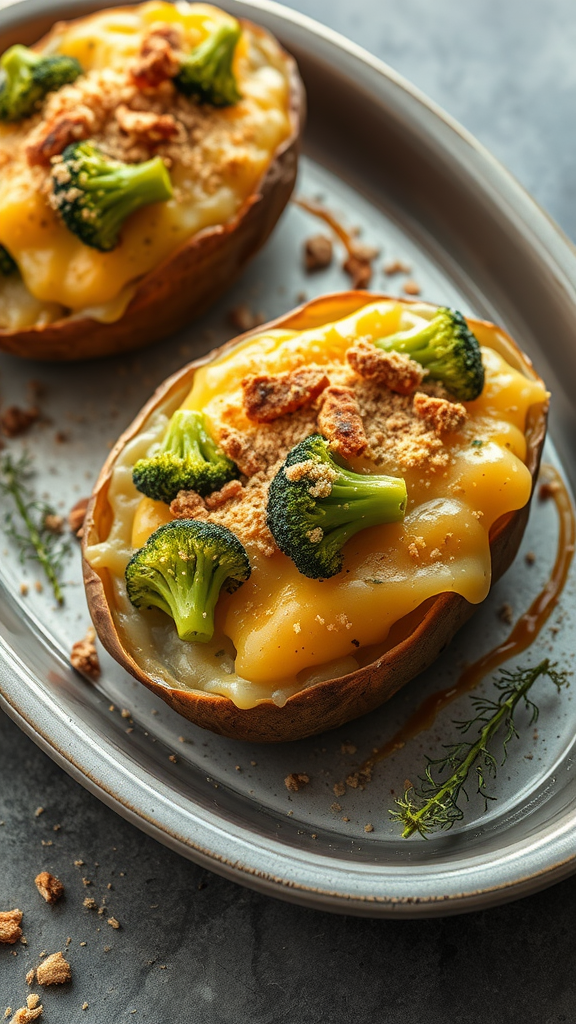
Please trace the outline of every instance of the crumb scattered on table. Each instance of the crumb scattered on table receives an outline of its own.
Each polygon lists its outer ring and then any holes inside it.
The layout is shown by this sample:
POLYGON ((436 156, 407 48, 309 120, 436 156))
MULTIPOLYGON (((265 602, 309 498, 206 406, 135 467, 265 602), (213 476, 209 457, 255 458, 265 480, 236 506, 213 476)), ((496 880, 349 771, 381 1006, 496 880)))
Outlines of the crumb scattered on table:
POLYGON ((402 286, 403 292, 408 295, 420 295, 421 291, 421 287, 416 281, 412 279, 408 279, 402 286))
POLYGON ((304 244, 304 264, 306 272, 310 273, 328 267, 332 261, 333 255, 333 244, 330 238, 322 234, 318 234, 307 239, 304 244))
POLYGON ((35 884, 40 894, 47 902, 53 904, 64 895, 64 887, 61 881, 50 873, 45 871, 38 874, 35 879, 35 884))
POLYGON ((309 777, 306 773, 291 773, 283 780, 288 791, 293 792, 297 792, 311 781, 309 777))
POLYGON ((498 610, 498 617, 504 624, 511 625, 513 621, 513 609, 511 605, 506 601, 498 610))
POLYGON ((118 921, 115 917, 111 917, 109 918, 108 918, 107 922, 112 928, 117 930, 121 927, 119 922, 118 921))
POLYGON ((411 272, 411 265, 402 259, 393 259, 384 263, 383 270, 387 276, 393 276, 397 274, 406 273, 406 274, 411 272))
POLYGON ((71 980, 72 975, 70 965, 64 957, 61 951, 50 955, 38 966, 36 972, 37 982, 41 985, 46 986, 59 984, 63 984, 71 980))
POLYGON ((22 930, 20 926, 22 919, 22 913, 18 908, 10 911, 0 912, 0 943, 9 944, 14 944, 22 937, 22 930))
POLYGON ((229 321, 232 326, 239 331, 244 332, 251 330, 265 322, 264 314, 260 312, 253 313, 246 304, 239 304, 231 309, 228 316, 229 321))
POLYGON ((0 428, 3 434, 9 438, 14 438, 26 433, 33 423, 37 421, 40 415, 40 411, 36 406, 29 409, 23 409, 17 406, 10 406, 0 417, 0 428))
POLYGON ((74 643, 72 649, 70 657, 70 662, 73 668, 80 673, 91 680, 95 680, 99 678, 101 670, 98 656, 94 641, 96 636, 94 628, 90 627, 83 639, 74 643))

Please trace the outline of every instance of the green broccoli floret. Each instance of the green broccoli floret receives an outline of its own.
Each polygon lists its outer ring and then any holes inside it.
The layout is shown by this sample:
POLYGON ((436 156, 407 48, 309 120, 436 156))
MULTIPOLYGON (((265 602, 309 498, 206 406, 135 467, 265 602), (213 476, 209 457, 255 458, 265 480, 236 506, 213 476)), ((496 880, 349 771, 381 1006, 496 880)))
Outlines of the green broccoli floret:
POLYGON ((0 275, 5 276, 9 276, 17 269, 17 265, 9 253, 4 246, 0 245, 0 275))
POLYGON ((89 140, 68 145, 62 155, 62 161, 52 171, 52 188, 58 213, 68 229, 80 238, 84 244, 102 251, 113 250, 118 243, 121 227, 128 216, 143 206, 168 200, 173 194, 170 176, 160 156, 139 164, 131 165, 110 159, 89 140), (62 173, 62 166, 67 169, 68 175, 62 173))
POLYGON ((238 467, 215 442, 206 429, 204 417, 201 413, 189 410, 177 410, 172 416, 162 443, 150 457, 138 460, 133 469, 133 481, 137 489, 152 499, 169 503, 175 498, 180 490, 193 490, 204 496, 222 488, 225 483, 239 475, 238 467))
POLYGON ((284 463, 270 484, 267 511, 268 525, 280 550, 293 560, 299 572, 312 579, 326 579, 339 573, 343 566, 342 546, 357 532, 371 526, 402 521, 406 512, 407 496, 406 485, 402 478, 374 475, 362 475, 343 468, 332 459, 325 439, 315 434, 296 445, 289 453, 284 463))
POLYGON ((0 121, 17 121, 32 114, 37 106, 47 93, 74 81, 83 71, 77 59, 61 55, 43 56, 24 46, 18 44, 11 47, 0 58, 0 121))
POLYGON ((232 64, 235 48, 241 34, 240 26, 237 22, 233 25, 227 23, 219 27, 188 55, 184 57, 178 74, 174 80, 178 89, 187 96, 196 96, 200 101, 217 106, 224 106, 236 104, 241 98, 232 69, 232 64))
POLYGON ((484 386, 484 370, 478 341, 469 328, 462 314, 444 307, 439 309, 435 316, 423 327, 418 327, 373 341, 377 346, 387 351, 393 350, 406 355, 420 363, 427 371, 428 378, 442 383, 455 398, 462 401, 474 401, 481 393, 484 386))
POLYGON ((125 573, 128 597, 136 608, 157 607, 173 618, 181 641, 207 642, 212 638, 214 630, 214 610, 222 588, 231 593, 250 577, 251 569, 246 551, 236 536, 229 530, 219 525, 195 520, 181 519, 161 526, 151 535, 145 546, 136 552, 129 562, 125 573))

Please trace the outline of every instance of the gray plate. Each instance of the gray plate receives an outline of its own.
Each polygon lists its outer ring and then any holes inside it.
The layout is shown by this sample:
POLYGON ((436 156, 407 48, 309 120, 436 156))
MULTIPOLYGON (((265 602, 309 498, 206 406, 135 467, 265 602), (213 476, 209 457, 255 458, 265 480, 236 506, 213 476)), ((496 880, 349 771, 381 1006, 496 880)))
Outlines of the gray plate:
MULTIPOLYGON (((545 582, 556 550, 556 520, 551 503, 535 505, 523 548, 538 554, 532 569, 521 557, 440 661, 377 712, 319 739, 275 747, 253 747, 202 732, 180 718, 104 656, 99 686, 89 686, 68 668, 67 653, 89 624, 76 556, 68 562, 65 609, 55 609, 46 590, 21 597, 20 582, 37 578, 19 565, 7 541, 0 567, 0 685, 3 707, 42 748, 79 781, 132 822, 177 851, 240 882, 282 898, 340 912, 377 916, 445 914, 499 903, 550 884, 573 871, 576 848, 576 776, 573 757, 574 713, 569 690, 560 698, 543 682, 536 693, 541 710, 538 740, 524 727, 496 781, 488 813, 472 798, 463 825, 429 840, 402 841, 387 814, 393 796, 455 732, 450 719, 468 716, 470 698, 463 698, 440 716, 435 726, 382 765, 365 791, 349 789, 335 812, 333 787, 400 725, 425 695, 456 679, 461 666, 504 638, 508 630, 495 613, 505 600, 520 614, 545 582), (311 784, 296 795, 285 790, 284 776, 293 771, 310 773, 311 784), (358 748, 355 755, 341 753, 343 740, 358 748)), ((576 478, 573 395, 576 383, 576 257, 569 244, 501 166, 469 136, 386 66, 319 25, 270 2, 226 2, 233 14, 251 17, 273 30, 298 59, 309 91, 310 114, 299 191, 308 196, 320 195, 386 257, 409 260, 424 297, 500 321, 531 356, 555 393, 548 460, 561 461, 568 481, 576 478)), ((310 216, 291 206, 267 248, 218 308, 178 338, 134 357, 75 367, 25 364, 5 356, 0 359, 3 397, 22 404, 30 377, 47 385, 44 409, 53 422, 36 427, 26 444, 35 451, 39 486, 64 511, 89 490, 110 445, 159 382, 182 363, 229 337, 225 311, 243 300, 270 318, 293 306, 302 290, 310 295, 349 286, 339 267, 306 279, 299 268, 301 240, 320 228, 310 216), (67 442, 56 444, 57 430, 69 434, 67 442)), ((55 18, 75 16, 103 5, 87 0, 46 5, 42 0, 24 0, 0 14, 1 46, 35 40, 55 18)), ((522 664, 550 653, 570 668, 575 650, 574 573, 556 614, 522 664)), ((399 293, 403 278, 385 279, 379 270, 373 286, 399 293)))

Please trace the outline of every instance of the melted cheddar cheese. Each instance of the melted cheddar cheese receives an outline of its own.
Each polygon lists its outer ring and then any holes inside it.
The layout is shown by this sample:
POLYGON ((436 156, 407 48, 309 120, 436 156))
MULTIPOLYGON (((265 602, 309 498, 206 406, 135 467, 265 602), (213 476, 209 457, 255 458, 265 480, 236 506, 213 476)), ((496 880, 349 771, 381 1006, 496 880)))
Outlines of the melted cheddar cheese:
MULTIPOLYGON (((179 406, 203 411, 217 436, 223 396, 233 395, 249 372, 275 373, 297 366, 343 361, 346 350, 358 337, 378 337, 416 325, 434 315, 434 308, 423 304, 406 307, 393 301, 374 301, 337 321, 307 330, 272 330, 243 343, 195 373, 191 390, 181 392, 153 412, 140 432, 119 454, 108 495, 113 520, 108 538, 86 551, 93 568, 110 572, 115 604, 113 611, 123 642, 151 676, 170 685, 224 694, 241 707, 250 707, 268 698, 282 705, 291 694, 320 680, 355 670, 364 649, 384 644, 391 627, 435 595, 454 591, 476 605, 486 597, 491 583, 490 528, 501 516, 523 507, 529 499, 533 482, 526 466, 526 419, 529 408, 548 399, 542 382, 514 368, 514 350, 496 329, 473 324, 481 343, 486 382, 481 397, 466 404, 469 419, 460 431, 443 439, 448 454, 441 468, 406 467, 402 471, 409 492, 405 522, 364 529, 344 546, 344 570, 324 582, 303 577, 290 559, 277 550, 270 558, 247 542, 253 575, 234 595, 220 594, 214 639, 207 645, 180 642, 171 622, 162 612, 137 612, 127 600, 123 575, 128 560, 158 526, 172 519, 169 506, 143 498, 132 485, 131 468, 163 435, 169 417, 179 406)), ((398 466, 385 458, 377 464, 359 461, 355 468, 370 472, 398 474, 398 466)))
POLYGON ((158 23, 176 23, 183 32, 184 45, 192 49, 230 16, 207 4, 172 4, 152 0, 134 8, 104 11, 56 28, 47 39, 43 52, 59 52, 78 59, 85 74, 74 83, 48 96, 40 112, 18 123, 0 124, 0 241, 17 263, 21 277, 16 287, 11 278, 0 278, 0 327, 14 329, 51 322, 64 316, 84 314, 107 323, 122 316, 133 294, 135 283, 199 231, 232 221, 265 172, 277 148, 291 132, 287 76, 283 53, 272 38, 244 30, 235 50, 234 71, 242 98, 237 104, 224 108, 199 107, 191 100, 164 93, 162 112, 172 112, 191 142, 187 149, 165 143, 142 155, 141 160, 159 152, 168 165, 175 195, 167 202, 147 206, 132 214, 124 224, 120 244, 111 252, 101 252, 82 243, 62 222, 46 200, 45 187, 48 170, 27 163, 26 145, 43 119, 60 104, 92 106, 100 117, 103 96, 110 109, 93 137, 106 151, 117 129, 114 105, 131 104, 137 110, 155 98, 144 97, 130 84, 129 67, 150 27, 158 23), (197 112, 197 128, 186 117, 188 111, 197 112))

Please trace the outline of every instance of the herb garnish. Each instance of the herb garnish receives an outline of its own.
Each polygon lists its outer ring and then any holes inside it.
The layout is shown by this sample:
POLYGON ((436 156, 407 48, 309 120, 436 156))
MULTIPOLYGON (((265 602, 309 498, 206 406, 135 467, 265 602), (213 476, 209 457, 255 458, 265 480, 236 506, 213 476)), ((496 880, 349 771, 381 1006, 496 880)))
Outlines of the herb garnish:
POLYGON ((499 693, 497 701, 481 696, 473 700, 475 715, 471 720, 454 723, 463 735, 477 725, 479 736, 474 742, 465 741, 444 747, 447 752, 442 758, 428 760, 420 789, 408 788, 403 797, 395 801, 397 809, 390 811, 392 819, 405 825, 401 836, 406 839, 416 831, 425 838, 428 833, 438 830, 447 830, 463 818, 464 813, 458 802, 461 792, 468 798, 464 787, 470 773, 476 763, 477 789, 487 804, 488 800, 495 799, 486 792, 487 779, 495 777, 498 766, 496 758, 488 749, 488 744, 502 726, 506 729, 503 744, 503 765, 506 760, 508 742, 518 734, 514 721, 515 708, 522 700, 530 715, 530 725, 538 719, 538 708, 526 695, 539 676, 548 676, 558 690, 567 683, 567 673, 560 671, 547 658, 534 668, 519 668, 514 671, 502 669, 494 684, 499 693), (452 773, 443 783, 438 780, 437 776, 449 769, 452 773))
POLYGON ((47 517, 56 515, 54 509, 48 504, 35 498, 27 482, 33 473, 31 458, 28 452, 24 452, 17 460, 8 452, 0 460, 0 495, 11 497, 16 507, 17 517, 15 522, 15 512, 7 511, 5 518, 5 528, 7 533, 18 545, 21 561, 34 560, 40 563, 51 586, 56 600, 59 604, 63 604, 63 596, 59 579, 64 559, 69 550, 69 542, 47 528, 46 523, 47 517))

